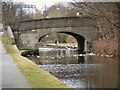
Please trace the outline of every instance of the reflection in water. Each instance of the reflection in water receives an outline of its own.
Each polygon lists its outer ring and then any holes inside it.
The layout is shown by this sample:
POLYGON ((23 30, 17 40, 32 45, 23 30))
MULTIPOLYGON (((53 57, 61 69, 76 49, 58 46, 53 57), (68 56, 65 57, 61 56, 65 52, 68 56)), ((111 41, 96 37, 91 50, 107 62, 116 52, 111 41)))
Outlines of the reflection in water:
POLYGON ((95 57, 89 56, 79 56, 76 51, 77 50, 71 49, 61 49, 55 48, 57 49, 52 49, 48 50, 42 49, 40 51, 40 57, 39 59, 32 56, 31 58, 35 63, 39 64, 39 67, 49 72, 58 78, 63 82, 67 84, 69 87, 74 88, 117 88, 118 86, 118 62, 116 59, 110 58, 101 57, 93 56, 95 57))
POLYGON ((83 63, 85 63, 84 56, 78 56, 78 64, 83 63))
POLYGON ((76 63, 81 62, 77 60, 78 56, 76 56, 76 52, 77 53, 75 49, 68 49, 70 48, 66 49, 54 48, 50 48, 50 50, 47 48, 48 49, 44 48, 47 50, 43 50, 43 48, 39 50, 41 51, 39 52, 40 54, 40 60, 39 58, 40 61, 39 62, 44 65, 47 64, 78 64, 76 63))

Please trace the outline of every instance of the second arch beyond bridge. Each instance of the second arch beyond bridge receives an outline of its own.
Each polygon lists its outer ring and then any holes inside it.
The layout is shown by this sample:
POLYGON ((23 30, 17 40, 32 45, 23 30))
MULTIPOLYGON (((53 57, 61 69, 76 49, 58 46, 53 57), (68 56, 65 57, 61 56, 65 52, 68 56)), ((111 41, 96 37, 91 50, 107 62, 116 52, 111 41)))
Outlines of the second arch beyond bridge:
MULTIPOLYGON (((84 51, 85 47, 84 49, 85 43, 85 38, 82 36, 72 32, 56 32, 58 33, 62 33, 73 36, 76 40, 78 44, 77 48, 78 48, 79 53, 84 53, 85 49, 84 51)), ((53 34, 51 33, 44 35, 43 36, 39 38, 38 42, 39 42, 45 37, 50 34, 53 34)))

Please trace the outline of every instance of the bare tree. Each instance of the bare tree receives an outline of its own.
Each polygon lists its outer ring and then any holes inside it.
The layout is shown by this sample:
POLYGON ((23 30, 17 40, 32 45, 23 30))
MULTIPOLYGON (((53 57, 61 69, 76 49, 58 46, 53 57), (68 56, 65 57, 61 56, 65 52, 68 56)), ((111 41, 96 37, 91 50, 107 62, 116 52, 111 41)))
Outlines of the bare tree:
POLYGON ((30 13, 26 13, 26 12, 25 8, 29 8, 29 5, 27 5, 23 3, 19 2, 21 3, 15 3, 10 1, 8 2, 3 2, 2 7, 3 7, 2 10, 2 19, 4 20, 1 20, 5 23, 20 22, 18 21, 25 20, 32 19, 32 15, 30 13))
POLYGON ((100 2, 102 3, 98 2, 77 2, 73 3, 71 2, 68 4, 72 5, 73 8, 70 9, 74 9, 74 12, 78 11, 76 12, 78 12, 77 16, 87 16, 94 17, 95 19, 95 21, 100 32, 101 32, 104 39, 108 39, 113 38, 117 36, 117 28, 120 28, 119 24, 118 26, 119 23, 118 6, 119 3, 118 2, 114 3, 116 2, 105 2, 107 3, 103 2, 105 3, 100 2))

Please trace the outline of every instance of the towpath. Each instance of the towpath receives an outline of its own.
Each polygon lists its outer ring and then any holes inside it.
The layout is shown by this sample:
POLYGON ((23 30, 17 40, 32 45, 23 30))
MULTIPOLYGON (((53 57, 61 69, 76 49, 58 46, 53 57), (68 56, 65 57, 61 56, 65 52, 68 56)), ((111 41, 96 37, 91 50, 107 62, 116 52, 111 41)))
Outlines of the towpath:
MULTIPOLYGON (((16 65, 13 60, 11 56, 7 53, 3 45, 2 44, 1 40, 0 42, 0 70, 1 68, 0 73, 0 81, 3 81, 1 82, 0 83, 0 87, 5 88, 30 88, 30 86, 27 82, 25 78, 16 66, 16 65)), ((0 35, 3 35, 1 33, 0 31, 0 35)))

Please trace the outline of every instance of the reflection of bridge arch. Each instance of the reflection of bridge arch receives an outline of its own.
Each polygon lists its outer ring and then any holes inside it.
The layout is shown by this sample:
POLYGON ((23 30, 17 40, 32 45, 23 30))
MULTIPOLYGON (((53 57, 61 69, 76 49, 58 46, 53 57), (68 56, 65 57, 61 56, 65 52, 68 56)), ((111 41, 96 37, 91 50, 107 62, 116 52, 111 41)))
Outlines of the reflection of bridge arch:
MULTIPOLYGON (((71 32, 67 32, 63 31, 64 32, 61 31, 59 32, 55 32, 58 33, 62 33, 67 34, 72 36, 77 40, 78 46, 78 51, 81 53, 83 53, 85 48, 85 38, 81 35, 71 32)), ((39 43, 43 37, 44 38, 46 35, 48 35, 52 33, 48 33, 48 34, 46 34, 40 37, 38 41, 39 43)))

